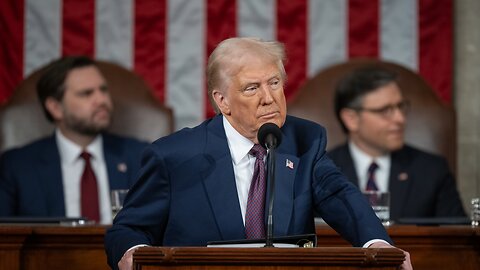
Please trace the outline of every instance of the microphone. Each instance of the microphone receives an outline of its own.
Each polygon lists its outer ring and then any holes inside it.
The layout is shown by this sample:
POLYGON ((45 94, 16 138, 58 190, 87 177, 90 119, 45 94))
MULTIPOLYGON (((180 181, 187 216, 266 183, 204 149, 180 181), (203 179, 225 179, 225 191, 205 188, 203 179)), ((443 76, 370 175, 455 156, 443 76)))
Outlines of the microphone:
POLYGON ((273 247, 273 207, 274 197, 275 175, 275 150, 280 144, 282 140, 282 134, 280 128, 276 124, 270 123, 264 123, 260 128, 257 135, 258 140, 260 145, 267 149, 267 181, 269 188, 269 193, 270 195, 268 205, 268 216, 267 223, 266 242, 265 247, 273 247))
POLYGON ((280 129, 276 124, 272 123, 264 123, 260 128, 257 135, 258 140, 260 145, 261 145, 268 150, 276 148, 281 143, 282 139, 282 134, 280 129))

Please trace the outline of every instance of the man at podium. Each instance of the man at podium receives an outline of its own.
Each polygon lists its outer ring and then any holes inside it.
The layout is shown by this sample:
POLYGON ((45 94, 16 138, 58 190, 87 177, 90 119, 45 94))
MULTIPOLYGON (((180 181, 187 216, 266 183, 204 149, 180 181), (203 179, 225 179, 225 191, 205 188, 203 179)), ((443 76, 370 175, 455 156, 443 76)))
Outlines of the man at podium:
MULTIPOLYGON (((265 150, 259 145, 258 130, 264 123, 272 123, 281 128, 282 139, 276 150, 275 184, 273 214, 274 227, 273 235, 277 237, 310 233, 315 233, 314 210, 318 212, 324 220, 354 246, 362 247, 391 247, 391 240, 370 206, 356 187, 347 180, 325 153, 326 141, 325 129, 318 124, 287 115, 284 88, 286 77, 284 66, 285 54, 283 44, 276 42, 268 42, 252 38, 231 38, 220 43, 210 55, 207 68, 208 95, 218 115, 193 128, 187 128, 153 142, 145 151, 139 178, 128 195, 123 209, 117 216, 112 227, 106 234, 105 247, 111 268, 131 269, 133 250, 142 245, 165 246, 204 246, 210 241, 265 238, 266 221, 265 205, 271 195, 267 190, 265 160, 265 150)), ((407 253, 404 269, 412 269, 407 253)))

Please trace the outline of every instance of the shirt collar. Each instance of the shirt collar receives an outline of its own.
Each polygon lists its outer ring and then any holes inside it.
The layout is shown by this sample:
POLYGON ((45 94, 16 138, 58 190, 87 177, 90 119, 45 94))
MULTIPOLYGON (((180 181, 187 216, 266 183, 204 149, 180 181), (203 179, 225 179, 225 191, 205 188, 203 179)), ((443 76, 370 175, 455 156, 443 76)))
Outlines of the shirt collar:
MULTIPOLYGON (((55 129, 56 141, 62 163, 73 163, 77 161, 83 149, 77 144, 65 137, 59 129, 55 129)), ((103 159, 103 152, 102 148, 103 142, 103 138, 100 134, 87 146, 86 150, 92 157, 92 159, 96 159, 98 160, 103 159)))
POLYGON ((254 145, 254 143, 239 133, 229 122, 226 117, 222 116, 223 120, 223 124, 229 147, 232 158, 234 164, 238 164, 238 162, 246 156, 254 145))
POLYGON ((349 140, 348 146, 353 159, 354 165, 357 170, 357 175, 361 175, 368 170, 368 168, 373 161, 377 164, 380 169, 384 169, 388 167, 390 162, 390 158, 391 158, 389 154, 373 158, 369 155, 360 149, 356 144, 349 140))

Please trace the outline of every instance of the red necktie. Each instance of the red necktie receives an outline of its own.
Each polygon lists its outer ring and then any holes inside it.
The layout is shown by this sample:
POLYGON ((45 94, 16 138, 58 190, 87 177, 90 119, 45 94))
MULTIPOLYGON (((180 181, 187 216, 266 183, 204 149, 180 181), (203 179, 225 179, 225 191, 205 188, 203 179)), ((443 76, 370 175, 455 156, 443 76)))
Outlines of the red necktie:
POLYGON ((81 177, 81 212, 82 216, 94 221, 99 222, 100 218, 99 207, 98 191, 97 182, 95 175, 92 169, 90 161, 91 155, 86 152, 82 152, 80 156, 85 160, 85 166, 84 171, 81 177))
POLYGON ((245 227, 246 237, 249 239, 257 239, 265 237, 265 193, 266 187, 265 166, 263 160, 266 154, 266 150, 260 145, 256 144, 252 148, 249 153, 256 157, 253 176, 248 196, 247 206, 245 220, 245 227))
POLYGON ((378 186, 377 188, 375 177, 375 173, 378 168, 378 165, 374 162, 372 162, 368 169, 367 174, 368 177, 367 182, 366 191, 378 191, 378 186))

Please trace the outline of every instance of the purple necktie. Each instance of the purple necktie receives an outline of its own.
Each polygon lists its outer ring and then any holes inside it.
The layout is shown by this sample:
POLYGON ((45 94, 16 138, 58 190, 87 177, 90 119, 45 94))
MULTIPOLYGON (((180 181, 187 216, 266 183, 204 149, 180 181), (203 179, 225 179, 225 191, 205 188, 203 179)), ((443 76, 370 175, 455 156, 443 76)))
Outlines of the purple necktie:
POLYGON ((256 157, 254 171, 249 192, 245 220, 245 230, 247 239, 257 239, 265 237, 265 217, 264 213, 265 209, 265 197, 266 183, 264 158, 266 154, 266 150, 262 146, 255 144, 252 148, 249 153, 256 157))
POLYGON ((100 219, 99 206, 98 190, 96 177, 92 169, 90 161, 91 155, 86 152, 82 152, 80 156, 85 160, 85 164, 84 171, 81 177, 81 212, 82 216, 94 221, 99 222, 100 219))
POLYGON ((376 184, 375 177, 375 173, 378 168, 378 165, 374 162, 372 162, 368 169, 367 174, 368 177, 367 182, 366 191, 378 191, 378 188, 376 184))

